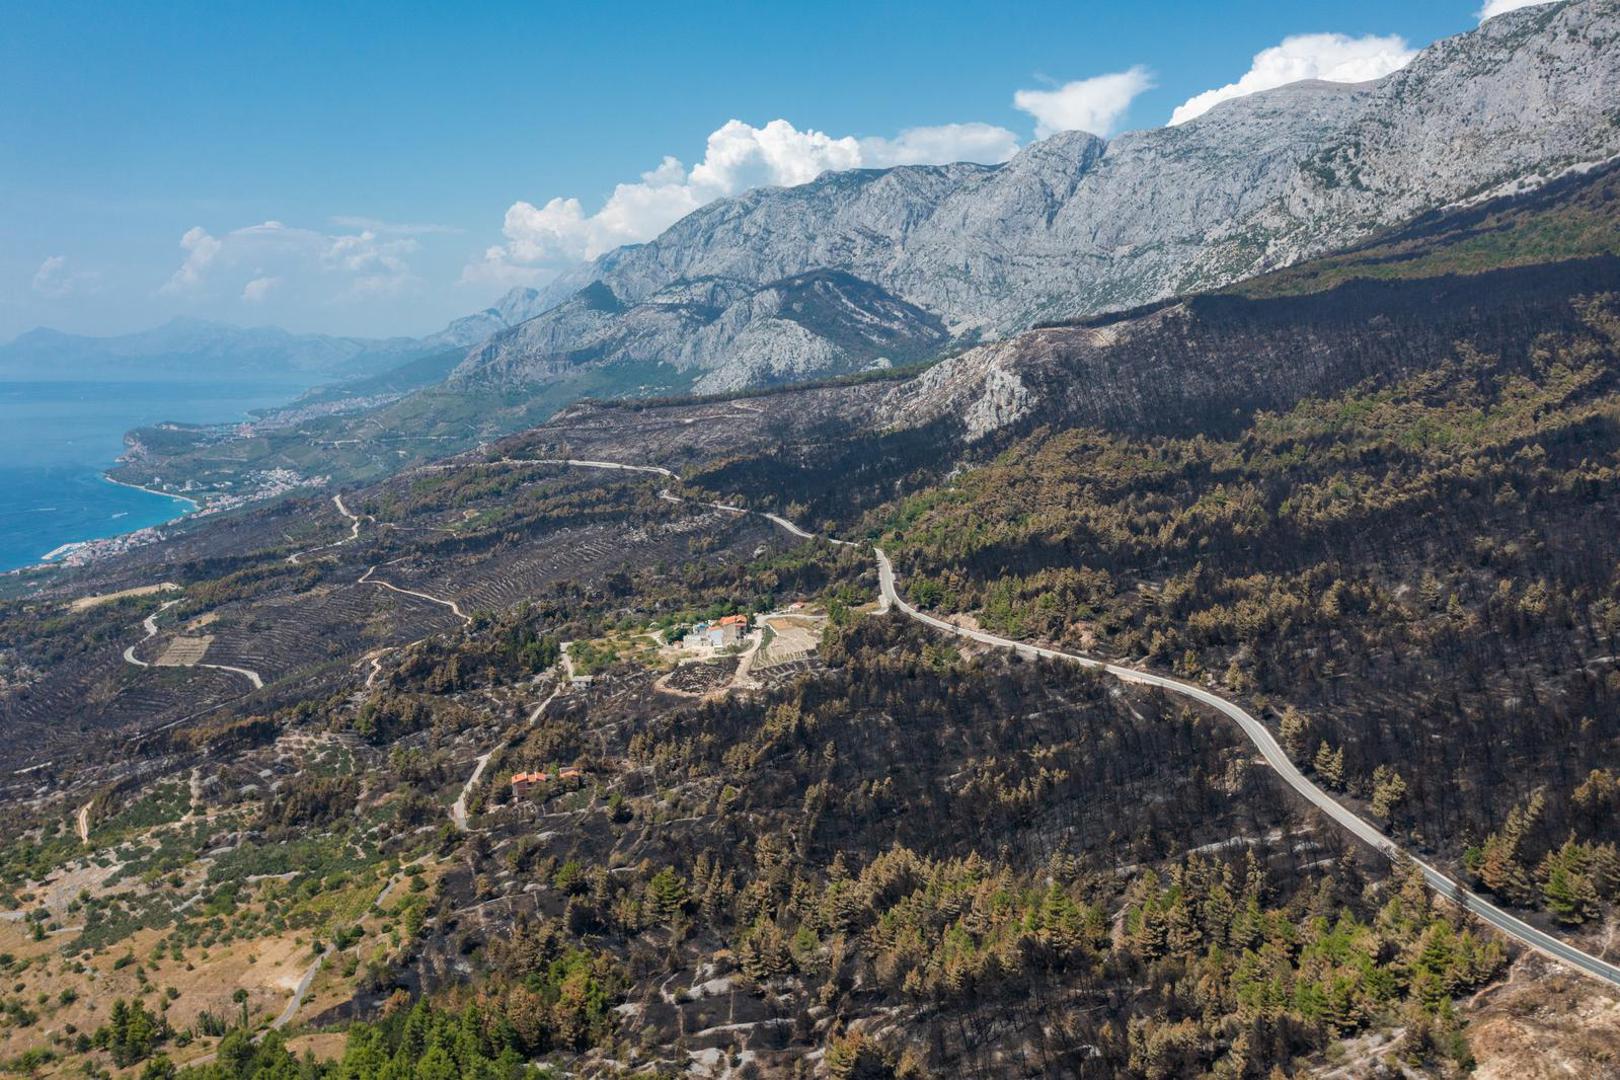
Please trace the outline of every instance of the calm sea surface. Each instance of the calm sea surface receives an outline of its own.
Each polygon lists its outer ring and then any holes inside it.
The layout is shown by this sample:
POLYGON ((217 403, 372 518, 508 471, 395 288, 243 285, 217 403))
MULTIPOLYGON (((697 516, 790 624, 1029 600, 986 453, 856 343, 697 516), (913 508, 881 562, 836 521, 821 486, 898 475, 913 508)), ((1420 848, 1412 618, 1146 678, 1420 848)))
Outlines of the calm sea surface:
POLYGON ((44 554, 67 542, 108 537, 170 520, 189 509, 183 502, 112 484, 101 476, 123 450, 122 436, 130 428, 163 421, 216 422, 245 418, 248 410, 290 401, 299 391, 284 384, 247 383, 57 382, 0 382, 0 571, 36 563, 44 554))

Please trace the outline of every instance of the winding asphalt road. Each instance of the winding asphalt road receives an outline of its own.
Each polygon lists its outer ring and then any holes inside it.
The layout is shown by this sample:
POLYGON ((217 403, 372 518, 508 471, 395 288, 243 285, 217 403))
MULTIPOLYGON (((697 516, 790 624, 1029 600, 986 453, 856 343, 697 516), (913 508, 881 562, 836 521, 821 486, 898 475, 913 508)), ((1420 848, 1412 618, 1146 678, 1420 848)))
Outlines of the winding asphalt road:
POLYGON ((1435 892, 1524 944, 1606 982, 1620 987, 1620 969, 1520 920, 1467 889, 1447 875, 1403 849, 1373 825, 1351 811, 1301 773, 1262 723, 1237 705, 1193 684, 1128 668, 1065 651, 1031 645, 983 631, 962 627, 919 611, 903 599, 896 590, 893 565, 884 551, 874 547, 879 570, 880 587, 887 604, 913 619, 938 630, 987 645, 1014 650, 1024 655, 1065 661, 1104 672, 1126 682, 1158 687, 1216 709, 1234 721, 1276 772, 1293 789, 1347 831, 1392 860, 1406 856, 1421 868, 1424 878, 1435 892))
MULTIPOLYGON (((164 611, 178 603, 178 599, 163 602, 158 609, 146 617, 141 624, 146 632, 140 643, 126 647, 123 653, 124 660, 133 665, 144 668, 149 668, 155 666, 150 662, 139 659, 135 654, 136 647, 156 636, 159 631, 156 622, 158 616, 164 611)), ((241 676, 247 679, 255 690, 263 688, 263 680, 259 673, 251 669, 236 666, 213 663, 199 662, 191 665, 179 665, 221 670, 241 676)))
MULTIPOLYGON (((1518 919, 1404 849, 1384 833, 1333 798, 1298 770, 1265 726, 1241 707, 1197 685, 1061 650, 1035 645, 960 626, 917 610, 897 593, 893 565, 885 552, 874 546, 880 581, 880 611, 894 609, 933 629, 992 647, 1010 649, 1022 655, 1064 661, 1106 673, 1125 682, 1156 687, 1213 708, 1233 721, 1285 783, 1338 825, 1389 859, 1411 858, 1435 893, 1472 913, 1507 936, 1581 972, 1620 987, 1620 968, 1518 919)), ((559 465, 654 474, 675 480, 677 474, 663 467, 576 459, 507 459, 502 464, 559 465)), ((718 503, 700 504, 731 513, 757 513, 800 540, 821 538, 779 515, 718 503)), ((374 565, 359 580, 445 606, 465 622, 472 622, 454 601, 404 589, 373 577, 374 565)), ((480 758, 451 815, 459 828, 465 829, 465 798, 494 751, 480 758)), ((320 964, 318 958, 306 975, 288 1008, 273 1027, 290 1019, 320 964)), ((362 520, 347 510, 339 496, 333 496, 338 510, 353 521, 351 536, 337 543, 345 543, 357 538, 362 520)), ((157 634, 156 617, 171 601, 143 620, 148 640, 157 634)), ((143 668, 150 664, 135 657, 133 645, 124 651, 124 660, 143 668)), ((227 668, 251 679, 256 687, 262 685, 256 674, 243 669, 227 668)), ((659 496, 671 502, 688 501, 664 489, 659 496)), ((851 547, 853 542, 826 537, 831 543, 851 547)), ((536 716, 553 700, 548 697, 535 711, 536 716)))
MULTIPOLYGON (((296 1015, 303 1003, 315 978, 324 964, 328 951, 322 951, 308 966, 295 987, 294 992, 281 1011, 269 1024, 269 1029, 276 1030, 284 1028, 296 1015)), ((399 877, 397 873, 387 878, 373 903, 373 907, 379 907, 399 877)), ((264 1033, 262 1032, 255 1036, 254 1042, 261 1041, 264 1033)), ((188 1065, 199 1064, 205 1059, 200 1059, 196 1062, 187 1062, 188 1065)))
POLYGON ((123 658, 127 663, 140 667, 150 667, 151 664, 136 657, 135 652, 136 647, 156 636, 159 632, 156 622, 158 616, 164 611, 178 603, 178 599, 164 602, 153 612, 143 619, 142 624, 146 634, 141 641, 127 647, 123 652, 123 658))
MULTIPOLYGON (((475 759, 475 768, 451 806, 450 815, 455 828, 461 832, 469 832, 467 808, 467 801, 473 789, 481 777, 489 761, 496 752, 503 749, 508 743, 503 742, 475 759)), ((560 679, 550 694, 530 711, 527 721, 529 725, 535 724, 568 683, 567 678, 560 679)))
POLYGON ((452 471, 467 468, 502 466, 568 466, 645 473, 659 475, 676 480, 676 473, 664 467, 591 460, 544 458, 512 458, 508 457, 490 460, 463 462, 454 461, 435 464, 420 465, 409 471, 413 473, 452 471))
POLYGON ((192 666, 221 670, 242 676, 250 682, 254 689, 262 689, 264 684, 261 675, 257 672, 251 669, 229 665, 200 662, 192 666))
POLYGON ((487 751, 475 759, 475 768, 450 808, 450 816, 457 831, 468 832, 467 800, 472 790, 481 777, 490 759, 499 747, 487 751))
MULTIPOLYGON (((278 1030, 286 1026, 297 1013, 309 991, 311 984, 323 965, 326 955, 324 951, 314 959, 301 977, 293 993, 279 1014, 270 1023, 270 1029, 278 1030)), ((257 1042, 261 1036, 254 1038, 257 1042)))
MULTIPOLYGON (((1157 687, 1209 706, 1233 720, 1276 772, 1292 788, 1342 828, 1390 859, 1409 858, 1419 867, 1428 885, 1439 895, 1470 912, 1505 935, 1579 971, 1620 987, 1620 967, 1598 958, 1511 915, 1400 846, 1373 825, 1355 814, 1301 773, 1261 722, 1237 705, 1193 684, 1109 663, 1074 653, 1030 644, 957 625, 919 611, 898 595, 892 563, 883 550, 873 545, 880 580, 880 612, 892 608, 937 630, 997 648, 1011 649, 1023 655, 1065 661, 1101 671, 1125 682, 1157 687)), ((817 539, 816 535, 777 514, 759 514, 800 539, 817 539)), ((588 467, 626 469, 675 475, 661 468, 586 461, 568 461, 559 463, 588 467)), ((756 512, 720 503, 701 503, 712 508, 737 513, 756 512)), ((687 501, 666 490, 659 495, 671 502, 687 501)), ((852 542, 826 538, 837 545, 850 546, 852 542)))

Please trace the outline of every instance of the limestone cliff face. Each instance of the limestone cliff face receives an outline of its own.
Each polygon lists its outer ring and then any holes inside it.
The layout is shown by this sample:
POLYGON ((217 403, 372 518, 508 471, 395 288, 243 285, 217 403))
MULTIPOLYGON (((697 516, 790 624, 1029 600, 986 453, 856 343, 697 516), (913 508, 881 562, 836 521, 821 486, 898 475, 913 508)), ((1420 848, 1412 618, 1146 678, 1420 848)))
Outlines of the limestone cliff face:
POLYGON ((940 319, 868 282, 838 271, 816 270, 756 287, 728 278, 681 279, 635 304, 625 304, 603 283, 593 283, 540 318, 533 319, 473 350, 456 374, 460 380, 534 381, 579 363, 662 362, 705 371, 696 386, 701 392, 716 392, 797 379, 823 373, 912 360, 935 353, 950 338, 940 319))
POLYGON ((473 346, 504 330, 514 327, 550 309, 557 302, 539 290, 519 286, 509 291, 492 307, 452 321, 445 329, 423 340, 426 346, 448 348, 473 346))
POLYGON ((1304 82, 1224 103, 1191 123, 1103 139, 1073 131, 1031 145, 1002 167, 958 165, 833 173, 796 188, 758 190, 699 209, 651 242, 607 254, 576 280, 592 288, 478 346, 458 370, 456 379, 534 380, 571 363, 653 358, 703 370, 702 387, 724 389, 845 370, 956 341, 995 340, 1047 320, 1096 314, 1224 284, 1344 246, 1431 208, 1523 186, 1620 152, 1620 0, 1573 0, 1499 16, 1475 31, 1436 43, 1401 71, 1373 84, 1304 82), (839 301, 785 318, 780 300, 783 281, 836 271, 839 301))

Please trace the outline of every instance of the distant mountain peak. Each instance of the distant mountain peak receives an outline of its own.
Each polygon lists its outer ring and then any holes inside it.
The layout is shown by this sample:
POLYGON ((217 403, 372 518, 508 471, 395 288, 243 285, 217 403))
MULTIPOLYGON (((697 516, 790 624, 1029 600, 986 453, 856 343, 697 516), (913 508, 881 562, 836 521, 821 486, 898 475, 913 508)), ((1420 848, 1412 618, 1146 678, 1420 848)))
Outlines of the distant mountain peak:
POLYGON ((247 377, 305 385, 375 373, 421 351, 422 346, 409 339, 370 339, 294 333, 272 325, 248 328, 182 315, 149 329, 128 334, 97 336, 70 334, 46 328, 33 329, 0 348, 0 378, 145 379, 235 378, 247 377))

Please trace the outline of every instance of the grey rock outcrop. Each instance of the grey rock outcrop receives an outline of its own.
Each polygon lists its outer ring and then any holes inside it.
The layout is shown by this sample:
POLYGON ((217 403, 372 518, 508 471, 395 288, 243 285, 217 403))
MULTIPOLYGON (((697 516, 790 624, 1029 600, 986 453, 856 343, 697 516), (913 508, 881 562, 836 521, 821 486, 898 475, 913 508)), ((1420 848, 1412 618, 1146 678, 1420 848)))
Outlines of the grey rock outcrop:
POLYGON ((454 320, 442 330, 423 339, 424 346, 430 348, 470 347, 486 340, 493 335, 516 326, 541 314, 555 305, 556 300, 540 290, 524 287, 515 287, 504 294, 496 304, 479 312, 454 320))
POLYGON ((626 304, 603 282, 591 284, 547 314, 473 349, 457 373, 462 380, 528 381, 553 375, 580 363, 667 362, 684 369, 705 369, 696 386, 702 392, 717 392, 802 378, 808 375, 912 360, 935 353, 950 337, 940 319, 874 285, 839 271, 818 270, 754 287, 731 278, 680 279, 636 304, 626 304), (716 367, 708 362, 713 356, 728 356, 731 362, 716 367))

